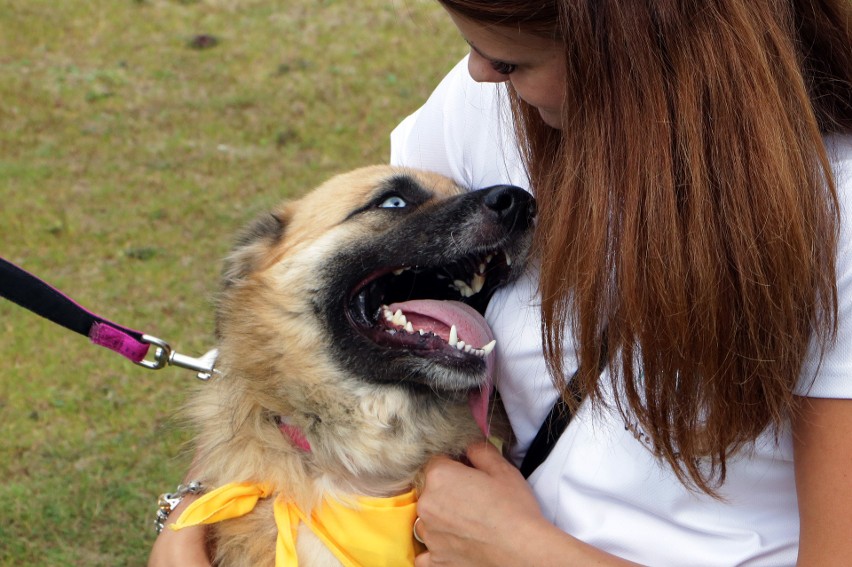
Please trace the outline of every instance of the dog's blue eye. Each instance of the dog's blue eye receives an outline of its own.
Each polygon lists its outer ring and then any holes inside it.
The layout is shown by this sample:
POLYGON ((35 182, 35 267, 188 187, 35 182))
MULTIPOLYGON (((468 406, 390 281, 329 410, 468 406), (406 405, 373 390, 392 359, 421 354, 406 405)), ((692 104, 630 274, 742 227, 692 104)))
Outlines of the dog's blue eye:
POLYGON ((407 202, 399 196, 392 196, 383 201, 378 207, 381 208, 404 208, 407 206, 407 202))

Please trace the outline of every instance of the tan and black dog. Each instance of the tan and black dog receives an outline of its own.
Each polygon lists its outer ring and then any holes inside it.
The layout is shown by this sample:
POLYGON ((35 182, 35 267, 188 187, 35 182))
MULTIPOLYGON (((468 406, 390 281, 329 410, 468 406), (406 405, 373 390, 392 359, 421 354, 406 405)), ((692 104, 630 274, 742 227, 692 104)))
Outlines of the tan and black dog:
POLYGON ((184 524, 210 523, 217 564, 258 566, 277 565, 403 565, 411 555, 414 502, 406 496, 417 486, 422 466, 435 454, 460 455, 469 443, 482 437, 486 422, 487 360, 494 345, 481 313, 494 289, 512 279, 522 269, 531 238, 534 203, 529 193, 509 185, 468 192, 442 176, 376 165, 338 176, 301 198, 262 217, 247 229, 226 261, 217 313, 218 356, 215 377, 191 398, 190 416, 197 431, 194 473, 208 489, 207 500, 180 518, 184 524), (402 516, 387 520, 369 515, 384 507, 404 509, 402 516), (351 511, 365 514, 365 527, 349 524, 351 511), (410 548, 383 556, 385 543, 410 548), (333 533, 343 527, 342 541, 333 533))

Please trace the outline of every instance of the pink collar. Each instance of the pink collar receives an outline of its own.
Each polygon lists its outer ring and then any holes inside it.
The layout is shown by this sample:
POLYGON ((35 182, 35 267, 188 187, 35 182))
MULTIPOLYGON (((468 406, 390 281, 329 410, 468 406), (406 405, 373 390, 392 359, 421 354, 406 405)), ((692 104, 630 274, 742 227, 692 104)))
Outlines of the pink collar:
POLYGON ((280 431, 293 442, 296 447, 306 452, 311 452, 312 448, 303 431, 297 426, 287 422, 287 419, 282 417, 279 420, 278 426, 280 431))

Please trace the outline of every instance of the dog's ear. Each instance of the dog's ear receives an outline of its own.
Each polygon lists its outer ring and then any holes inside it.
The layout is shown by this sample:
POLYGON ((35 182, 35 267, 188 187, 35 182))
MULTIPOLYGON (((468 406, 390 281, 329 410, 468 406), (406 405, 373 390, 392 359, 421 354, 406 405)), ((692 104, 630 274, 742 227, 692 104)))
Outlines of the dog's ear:
POLYGON ((238 236, 234 247, 229 255, 225 259, 222 272, 221 285, 223 290, 230 287, 250 274, 258 268, 264 259, 269 257, 269 251, 283 239, 290 213, 288 208, 282 208, 278 210, 263 214, 247 226, 238 236))

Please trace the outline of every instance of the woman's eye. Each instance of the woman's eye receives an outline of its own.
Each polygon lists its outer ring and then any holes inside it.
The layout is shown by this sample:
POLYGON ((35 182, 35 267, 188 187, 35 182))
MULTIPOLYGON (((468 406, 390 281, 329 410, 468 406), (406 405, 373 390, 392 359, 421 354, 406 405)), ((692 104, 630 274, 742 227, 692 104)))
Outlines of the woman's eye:
POLYGON ((399 196, 391 196, 378 205, 379 208, 404 208, 407 206, 407 202, 399 196))
POLYGON ((508 63, 501 61, 494 60, 489 62, 493 69, 497 72, 504 75, 508 75, 512 73, 517 69, 516 65, 508 63))

